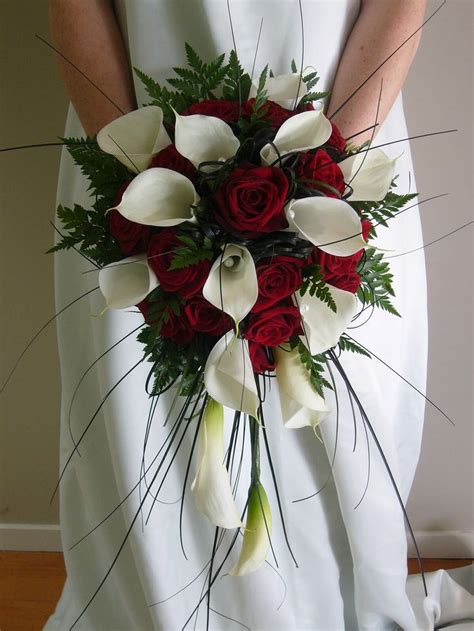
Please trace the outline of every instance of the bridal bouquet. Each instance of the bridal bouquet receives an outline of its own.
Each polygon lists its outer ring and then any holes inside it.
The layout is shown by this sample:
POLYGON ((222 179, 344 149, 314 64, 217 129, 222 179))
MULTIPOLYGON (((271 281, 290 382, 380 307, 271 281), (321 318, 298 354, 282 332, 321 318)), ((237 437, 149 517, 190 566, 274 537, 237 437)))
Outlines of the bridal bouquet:
POLYGON ((368 354, 345 331, 363 311, 377 307, 398 314, 390 301, 393 292, 388 262, 371 242, 378 226, 383 225, 415 196, 394 193, 395 163, 379 148, 349 144, 317 105, 325 95, 314 91, 319 76, 311 69, 299 74, 293 62, 290 74, 274 76, 265 68, 255 83, 243 70, 235 52, 206 63, 187 45, 188 68, 175 68, 176 77, 169 80, 171 91, 137 70, 153 102, 147 106, 120 117, 101 130, 95 140, 65 139, 71 154, 89 180, 95 201, 91 209, 58 207, 58 215, 66 231, 56 249, 75 247, 97 267, 106 309, 139 308, 145 320, 138 336, 151 367, 146 387, 150 396, 158 396, 173 385, 184 398, 179 420, 186 423, 196 417, 198 444, 192 488, 198 509, 217 527, 237 530, 247 514, 241 556, 230 573, 238 575, 254 571, 264 562, 270 545, 272 522, 268 498, 259 476, 259 433, 266 428, 262 393, 266 376, 276 377, 284 424, 287 428, 316 427, 330 411, 324 393, 335 386, 326 366, 334 349, 368 354), (236 507, 223 438, 224 407, 231 408, 249 424, 252 458, 251 482, 246 506, 236 507))

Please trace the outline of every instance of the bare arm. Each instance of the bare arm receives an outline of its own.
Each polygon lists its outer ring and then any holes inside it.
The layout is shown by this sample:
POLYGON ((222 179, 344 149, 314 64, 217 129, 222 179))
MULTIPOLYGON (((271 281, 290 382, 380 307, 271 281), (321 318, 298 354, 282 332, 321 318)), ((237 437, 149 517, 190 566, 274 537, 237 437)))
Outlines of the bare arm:
POLYGON ((136 108, 136 104, 130 68, 119 27, 116 20, 111 0, 49 0, 49 12, 50 30, 55 47, 70 60, 108 96, 110 101, 67 62, 59 58, 62 75, 68 92, 87 134, 93 135, 109 122, 119 116, 136 108))
MULTIPOLYGON (((427 0, 362 0, 361 11, 347 42, 336 75, 327 114, 331 116, 354 90, 406 39, 422 24, 427 0)), ((403 85, 416 52, 420 37, 420 32, 407 43, 403 46, 333 118, 344 136, 348 137, 374 124, 382 79, 383 83, 378 122, 383 123, 403 85)), ((371 138, 371 132, 367 132, 353 139, 357 145, 371 138)))

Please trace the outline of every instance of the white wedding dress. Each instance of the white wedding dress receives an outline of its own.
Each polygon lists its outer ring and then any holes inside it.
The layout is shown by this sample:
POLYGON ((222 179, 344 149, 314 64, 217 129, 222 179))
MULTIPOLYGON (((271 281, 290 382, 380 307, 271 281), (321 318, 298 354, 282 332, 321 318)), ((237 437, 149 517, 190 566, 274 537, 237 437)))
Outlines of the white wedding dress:
MULTIPOLYGON (((273 506, 273 544, 279 568, 276 573, 274 557, 255 574, 237 578, 226 575, 238 553, 240 539, 211 592, 210 629, 238 629, 239 622, 254 631, 346 630, 433 629, 437 624, 474 619, 474 606, 468 593, 443 572, 428 577, 429 598, 425 600, 419 576, 406 593, 406 538, 403 516, 380 455, 358 418, 356 444, 353 417, 343 385, 339 380, 340 408, 337 450, 331 478, 330 467, 336 436, 336 414, 332 414, 321 426, 324 446, 310 430, 287 430, 281 424, 276 386, 266 399, 265 417, 289 539, 299 567, 295 566, 286 547, 267 460, 262 453, 262 478, 273 506), (329 478, 323 491, 308 501, 292 503, 322 487, 329 478), (362 502, 368 469, 370 453, 370 480, 362 502)), ((117 555, 147 487, 142 482, 116 512, 111 511, 131 492, 139 480, 149 402, 143 386, 150 366, 141 364, 122 381, 104 403, 61 482, 61 524, 68 578, 57 609, 45 627, 48 631, 69 629, 91 598, 117 555), (70 547, 111 513, 110 517, 71 551, 70 547)), ((206 571, 178 595, 156 606, 191 582, 205 567, 213 548, 214 527, 196 511, 188 484, 184 506, 183 535, 187 559, 182 554, 179 538, 179 500, 194 430, 189 431, 183 443, 146 525, 138 518, 106 581, 74 628, 89 631, 172 631, 181 629, 205 589, 206 571)), ((226 0, 116 0, 116 9, 133 66, 162 81, 171 74, 171 66, 185 66, 184 41, 190 42, 205 59, 233 48, 226 0)), ((371 420, 404 500, 408 495, 419 455, 424 413, 424 399, 379 362, 346 353, 341 360, 371 420)), ((426 371, 427 331, 423 253, 393 259, 398 307, 402 320, 378 310, 367 324, 352 334, 423 391, 426 371)), ((104 305, 97 290, 60 316, 58 324, 63 390, 61 461, 63 466, 72 450, 67 420, 71 396, 82 374, 101 354, 142 322, 139 313, 111 311, 97 318, 104 305)), ((262 17, 263 29, 256 63, 257 73, 267 62, 276 74, 288 72, 290 61, 302 57, 298 0, 232 0, 230 4, 238 53, 243 64, 250 72, 262 17)), ((359 0, 302 0, 306 38, 304 63, 318 68, 322 88, 330 87, 346 40, 359 12, 359 0)), ((134 333, 103 357, 86 376, 75 399, 71 419, 72 431, 77 440, 106 394, 143 355, 134 333)), ((56 256, 57 308, 97 285, 97 273, 82 273, 92 267, 73 250, 56 256)), ((404 252, 423 243, 416 207, 393 221, 389 230, 379 230, 381 247, 404 252)), ((64 151, 60 172, 59 202, 88 204, 87 183, 64 151)), ((162 426, 172 399, 171 393, 161 399, 147 440, 146 463, 148 467, 172 425, 162 426)), ((401 96, 377 136, 380 143, 407 136, 401 96)), ((386 149, 398 158, 399 191, 408 191, 411 168, 410 147, 406 142, 386 149)), ((72 108, 65 129, 67 137, 84 135, 72 108)), ((247 484, 246 453, 238 502, 243 507, 247 484)), ((204 600, 195 628, 206 628, 206 604, 204 600)), ((149 100, 137 80, 138 104, 149 100)), ((145 500, 144 521, 152 502, 150 496, 145 500)), ((150 468, 148 482, 156 469, 156 464, 150 468)), ((223 558, 226 539, 217 559, 223 558)))

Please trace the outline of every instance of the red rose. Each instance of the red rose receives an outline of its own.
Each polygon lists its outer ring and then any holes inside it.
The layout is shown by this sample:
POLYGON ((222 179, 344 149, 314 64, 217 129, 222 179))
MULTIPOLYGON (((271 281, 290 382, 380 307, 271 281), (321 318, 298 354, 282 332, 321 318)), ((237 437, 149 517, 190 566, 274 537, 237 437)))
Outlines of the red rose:
POLYGON ((299 310, 289 301, 283 301, 266 310, 250 315, 244 335, 247 339, 270 347, 278 345, 286 341, 295 334, 302 334, 301 325, 301 320, 299 310))
POLYGON ((370 220, 364 219, 361 221, 362 229, 362 235, 364 240, 368 242, 370 232, 372 228, 372 224, 370 220))
POLYGON ((133 222, 127 219, 118 211, 114 209, 107 214, 108 227, 110 232, 116 240, 122 252, 129 256, 146 252, 152 233, 151 227, 133 222))
POLYGON ((319 149, 314 153, 300 153, 298 157, 298 161, 295 167, 295 173, 297 178, 307 180, 315 180, 314 182, 308 181, 303 181, 302 186, 320 191, 326 196, 336 198, 340 198, 344 192, 345 186, 343 173, 339 167, 324 150, 319 149), (336 192, 330 189, 336 189, 336 192))
POLYGON ((157 167, 169 169, 177 172, 187 177, 194 182, 197 176, 197 172, 193 164, 186 158, 179 154, 174 145, 171 144, 154 156, 150 164, 149 168, 157 167))
POLYGON ((177 316, 170 308, 168 311, 168 320, 162 324, 160 331, 160 335, 171 339, 178 345, 186 345, 193 339, 194 333, 188 322, 186 317, 184 315, 177 316))
POLYGON ((173 270, 169 270, 173 257, 174 250, 183 245, 176 233, 175 228, 165 228, 151 238, 148 250, 148 262, 155 273, 163 290, 169 292, 180 294, 183 298, 187 299, 198 293, 202 288, 208 276, 211 265, 210 261, 206 260, 191 266, 180 269, 173 270))
POLYGON ((356 293, 360 285, 360 277, 356 270, 359 261, 362 255, 363 249, 351 256, 343 257, 331 255, 315 247, 312 258, 314 262, 320 265, 322 268, 324 280, 329 284, 352 293, 356 293))
POLYGON ((146 323, 149 325, 153 325, 155 322, 150 316, 150 304, 149 300, 146 298, 136 305, 142 314, 146 323))
POLYGON ((215 307, 201 296, 194 296, 186 305, 184 310, 190 326, 193 330, 206 333, 213 335, 220 336, 232 328, 232 319, 225 313, 215 307))
POLYGON ((281 169, 272 167, 260 167, 247 166, 236 168, 217 190, 216 197, 218 208, 216 212, 216 220, 227 229, 250 238, 257 237, 264 233, 286 229, 288 225, 283 209, 289 186, 287 178, 281 169))
POLYGON ((258 374, 262 374, 268 371, 273 371, 275 368, 275 363, 274 359, 270 359, 268 355, 272 352, 267 348, 253 341, 249 341, 249 352, 250 358, 254 372, 258 374))
POLYGON ((337 127, 331 120, 332 133, 326 144, 331 147, 342 153, 344 152, 347 143, 337 127))
POLYGON ((258 263, 256 268, 259 291, 258 299, 251 311, 257 312, 269 307, 292 294, 299 288, 302 283, 302 279, 301 270, 304 264, 304 260, 293 257, 292 256, 276 256, 270 259, 266 259, 258 263))
POLYGON ((248 103, 243 102, 241 107, 238 101, 216 100, 208 100, 202 102, 196 103, 185 109, 181 114, 184 116, 197 114, 216 117, 226 122, 232 122, 237 120, 241 116, 245 116, 250 114, 251 110, 248 103))
MULTIPOLYGON (((272 101, 267 101, 257 110, 262 113, 262 119, 269 121, 272 128, 278 128, 289 118, 296 113, 286 109, 272 101)), ((250 113, 256 99, 250 99, 247 104, 250 113)))

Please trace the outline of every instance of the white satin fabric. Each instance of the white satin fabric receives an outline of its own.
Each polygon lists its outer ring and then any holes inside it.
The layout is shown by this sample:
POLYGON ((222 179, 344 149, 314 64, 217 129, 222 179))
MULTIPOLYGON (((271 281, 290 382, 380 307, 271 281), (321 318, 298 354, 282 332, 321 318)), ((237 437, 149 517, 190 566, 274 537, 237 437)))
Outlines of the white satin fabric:
MULTIPOLYGON (((301 631, 418 629, 429 631, 437 625, 474 618, 472 596, 443 573, 429 578, 429 599, 424 598, 419 577, 414 577, 406 591, 406 538, 403 516, 378 450, 358 418, 356 429, 343 383, 338 379, 340 408, 337 449, 331 478, 330 467, 336 436, 336 414, 332 414, 321 426, 324 446, 309 429, 287 430, 282 426, 275 385, 265 404, 265 418, 290 542, 299 565, 296 569, 285 545, 268 463, 262 454, 262 479, 272 502, 274 517, 273 543, 280 579, 273 559, 254 575, 236 578, 225 575, 239 551, 232 552, 212 593, 211 629, 234 629, 240 625, 223 616, 233 617, 253 630, 301 631), (293 504, 293 500, 312 494, 324 485, 324 490, 310 500, 293 504), (370 461, 370 480, 361 503, 370 461)), ((45 627, 48 631, 68 629, 90 599, 112 563, 140 504, 137 488, 115 513, 71 551, 70 547, 109 514, 138 483, 149 404, 143 385, 150 367, 140 364, 108 397, 67 470, 61 485, 61 522, 68 578, 56 611, 45 627)), ((214 529, 194 508, 188 484, 182 531, 188 560, 184 558, 179 545, 179 499, 193 432, 187 434, 146 526, 139 516, 114 568, 75 629, 94 631, 180 630, 200 598, 205 572, 191 586, 163 604, 151 606, 180 590, 202 570, 211 556, 214 529)), ((133 65, 161 80, 170 75, 170 67, 184 65, 184 41, 188 41, 206 58, 233 47, 225 0, 117 0, 117 10, 133 65)), ((424 400, 399 378, 376 361, 348 354, 341 359, 374 427, 404 501, 408 495, 418 459, 423 424, 424 400)), ((400 319, 377 311, 367 325, 352 332, 354 336, 422 390, 425 384, 427 328, 423 253, 392 260, 400 319)), ((72 449, 66 416, 72 393, 83 372, 98 356, 142 322, 140 314, 113 311, 97 318, 104 304, 96 291, 63 314, 57 322, 63 386, 61 460, 63 465, 72 449)), ((251 70, 261 18, 264 24, 256 63, 257 73, 268 61, 275 74, 288 72, 291 59, 301 60, 301 41, 297 0, 230 0, 238 53, 246 69, 251 70)), ((306 46, 304 64, 315 66, 321 74, 321 89, 330 86, 347 37, 359 13, 359 0, 303 0, 306 46)), ((99 361, 83 382, 73 406, 72 430, 77 440, 107 392, 143 355, 134 333, 99 361)), ((97 285, 97 273, 81 274, 92 267, 73 251, 56 255, 57 308, 97 285)), ((404 252, 423 243, 416 207, 392 222, 390 231, 379 230, 382 247, 404 252)), ((88 203, 87 184, 64 152, 61 168, 58 198, 62 204, 88 203)), ((171 426, 162 427, 172 399, 172 392, 160 401, 147 443, 146 462, 149 466, 171 426)), ((402 101, 399 97, 376 140, 381 143, 407 136, 402 101)), ((408 191, 411 159, 408 143, 387 147, 387 153, 398 156, 399 191, 408 191)), ((248 480, 248 447, 237 501, 243 507, 248 480)), ((67 121, 66 136, 84 134, 72 108, 67 121)), ((139 104, 148 102, 142 87, 136 83, 139 104)), ((196 628, 205 629, 205 612, 200 612, 196 628)), ((152 503, 149 496, 145 503, 144 519, 152 503)), ((157 469, 152 465, 148 482, 157 469)), ((140 497, 147 492, 142 482, 140 497)))

